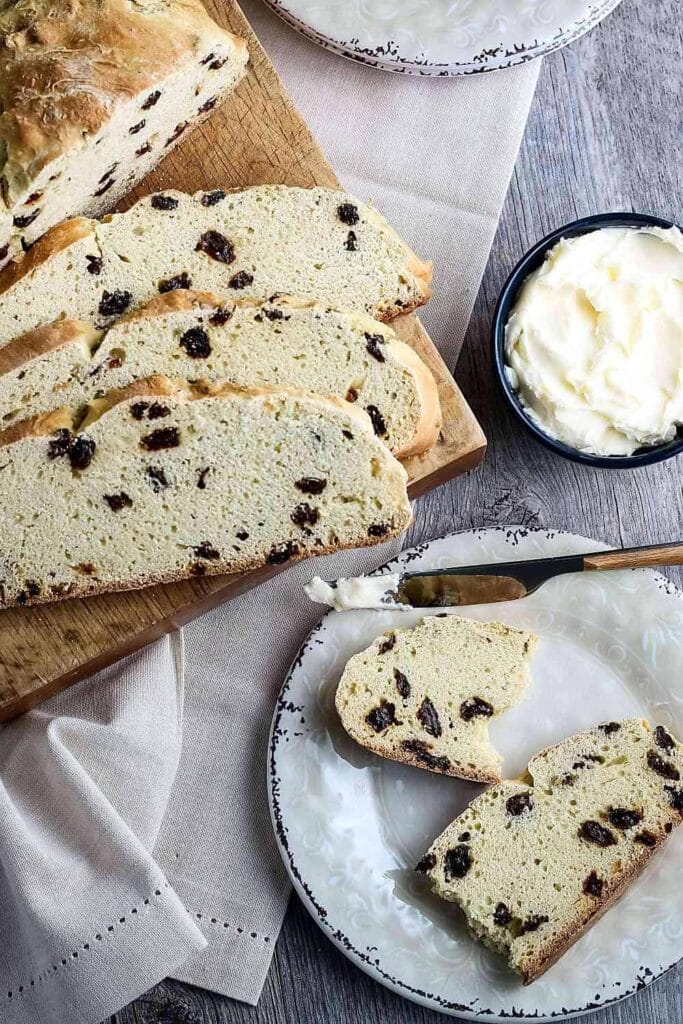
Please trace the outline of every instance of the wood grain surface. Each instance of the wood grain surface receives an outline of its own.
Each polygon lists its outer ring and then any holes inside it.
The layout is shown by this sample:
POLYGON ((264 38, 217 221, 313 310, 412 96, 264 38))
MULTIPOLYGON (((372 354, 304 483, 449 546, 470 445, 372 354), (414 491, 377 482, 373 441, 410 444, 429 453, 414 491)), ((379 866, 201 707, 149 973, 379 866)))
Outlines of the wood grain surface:
MULTIPOLYGON (((614 14, 588 36, 545 60, 529 123, 487 270, 458 367, 459 380, 489 438, 489 452, 482 468, 426 495, 417 504, 410 544, 430 539, 454 529, 520 523, 567 529, 615 545, 625 546, 678 540, 683 530, 682 459, 632 472, 600 471, 569 463, 540 447, 513 421, 492 384, 488 331, 497 294, 512 265, 532 243, 557 226, 585 214, 622 209, 652 213, 682 221, 683 178, 680 141, 680 109, 683 33, 679 0, 660 0, 656 3, 625 0, 614 14)), ((260 1004, 254 1008, 174 982, 166 982, 115 1016, 116 1024, 440 1024, 447 1018, 401 999, 361 973, 332 946, 293 897, 260 1004)), ((677 968, 632 998, 586 1017, 590 1024, 677 1024, 683 1021, 683 969, 677 968)), ((683 574, 679 568, 666 573, 680 586, 683 574)))
POLYGON ((592 554, 584 558, 584 567, 589 570, 649 567, 678 566, 683 565, 683 543, 672 543, 663 545, 652 545, 636 548, 592 554))
MULTIPOLYGON (((52 695, 273 575, 278 570, 271 568, 246 574, 192 579, 176 584, 28 608, 0 611, 0 721, 7 721, 52 695)), ((237 6, 229 0, 208 0, 206 5, 217 20, 249 41, 250 70, 234 95, 144 180, 119 208, 124 209, 140 197, 158 189, 177 188, 190 192, 217 186, 236 187, 262 183, 337 186, 337 179, 284 91, 276 73, 237 6)), ((413 498, 476 465, 483 456, 487 441, 447 368, 416 316, 403 316, 393 323, 397 333, 421 355, 437 379, 444 423, 437 443, 428 453, 405 460, 413 498)))

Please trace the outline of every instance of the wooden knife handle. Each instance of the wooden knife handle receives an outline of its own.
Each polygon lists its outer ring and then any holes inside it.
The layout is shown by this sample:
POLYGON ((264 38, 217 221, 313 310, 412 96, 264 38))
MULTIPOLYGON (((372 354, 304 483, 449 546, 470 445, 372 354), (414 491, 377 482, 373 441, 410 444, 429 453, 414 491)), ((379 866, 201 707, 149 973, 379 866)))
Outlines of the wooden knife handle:
POLYGON ((676 543, 602 552, 592 554, 584 556, 584 570, 595 570, 633 568, 672 565, 683 565, 683 542, 676 543))

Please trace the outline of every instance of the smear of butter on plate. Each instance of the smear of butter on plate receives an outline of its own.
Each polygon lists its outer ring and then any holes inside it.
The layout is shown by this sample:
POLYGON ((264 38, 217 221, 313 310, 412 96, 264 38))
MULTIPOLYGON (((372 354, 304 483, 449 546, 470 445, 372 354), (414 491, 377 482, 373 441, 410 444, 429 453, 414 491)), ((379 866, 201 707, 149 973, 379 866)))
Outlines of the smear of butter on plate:
POLYGON ((395 603, 395 594, 400 582, 400 574, 389 574, 380 576, 338 579, 333 586, 317 576, 304 586, 305 594, 315 603, 326 604, 336 610, 369 609, 384 609, 388 607, 408 610, 408 606, 395 603))

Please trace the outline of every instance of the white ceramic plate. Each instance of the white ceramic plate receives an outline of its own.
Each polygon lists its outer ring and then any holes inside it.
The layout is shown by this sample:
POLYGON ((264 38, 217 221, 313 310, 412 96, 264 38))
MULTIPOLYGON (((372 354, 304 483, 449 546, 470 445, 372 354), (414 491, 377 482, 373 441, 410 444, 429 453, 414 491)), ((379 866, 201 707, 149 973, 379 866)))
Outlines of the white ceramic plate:
MULTIPOLYGON (((481 788, 378 758, 353 743, 342 729, 334 710, 333 695, 345 661, 389 627, 417 622, 421 612, 328 612, 311 634, 294 663, 278 701, 271 734, 269 788, 273 820, 283 859, 298 893, 321 928, 360 968, 398 993, 430 1007, 464 1017, 500 1021, 512 1017, 551 1020, 585 1013, 642 989, 683 957, 682 828, 623 898, 547 974, 525 988, 496 957, 471 939, 455 910, 425 891, 424 881, 412 869, 433 839, 481 788)), ((492 738, 504 756, 504 775, 519 774, 534 751, 597 722, 628 716, 644 716, 683 736, 683 595, 663 577, 649 570, 567 576, 552 581, 524 601, 462 609, 470 617, 533 629, 542 638, 533 665, 534 684, 522 704, 491 725, 492 738)), ((518 528, 497 528, 456 534, 402 554, 394 563, 414 569, 576 553, 601 547, 594 542, 568 534, 518 528)))
POLYGON ((326 48, 352 59, 386 70, 410 74, 444 76, 470 74, 510 67, 549 53, 571 42, 596 25, 616 7, 621 0, 266 0, 276 13, 304 35, 326 48))

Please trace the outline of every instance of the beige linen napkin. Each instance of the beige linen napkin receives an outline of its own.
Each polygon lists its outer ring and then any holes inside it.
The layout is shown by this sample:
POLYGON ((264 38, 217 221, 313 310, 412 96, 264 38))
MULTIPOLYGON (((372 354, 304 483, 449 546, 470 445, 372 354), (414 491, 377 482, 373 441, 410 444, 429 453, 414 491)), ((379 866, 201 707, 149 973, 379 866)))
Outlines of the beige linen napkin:
MULTIPOLYGON (((251 1003, 258 1001, 290 890, 275 848, 268 816, 265 782, 267 734, 275 697, 291 659, 321 611, 303 598, 301 586, 315 571, 328 578, 365 572, 396 552, 397 542, 379 549, 340 555, 298 566, 184 629, 184 671, 181 637, 169 638, 59 697, 0 731, 0 1020, 5 1024, 95 1024, 168 974, 251 1003)), ((423 318, 449 364, 454 366, 485 264, 533 94, 538 65, 460 80, 418 79, 380 73, 319 50, 284 26, 257 0, 247 0, 244 10, 345 186, 377 204, 419 253, 436 261, 435 296, 423 318)))
POLYGON ((62 695, 2 729, 0 736, 0 1022, 35 1024, 94 1024, 148 987, 150 977, 163 977, 207 943, 150 854, 166 809, 180 754, 183 692, 182 639, 178 636, 165 640, 62 695))

